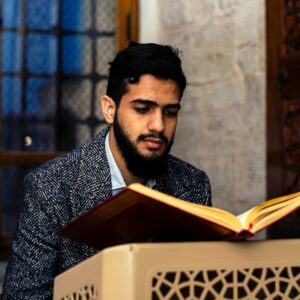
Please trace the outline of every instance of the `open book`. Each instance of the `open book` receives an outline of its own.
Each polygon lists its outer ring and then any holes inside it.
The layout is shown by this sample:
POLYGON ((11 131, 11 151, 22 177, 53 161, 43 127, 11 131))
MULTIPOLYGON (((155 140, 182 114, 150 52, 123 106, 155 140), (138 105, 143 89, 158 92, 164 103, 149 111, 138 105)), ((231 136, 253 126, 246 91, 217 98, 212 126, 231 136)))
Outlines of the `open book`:
POLYGON ((300 192, 264 202, 240 215, 236 216, 224 210, 216 208, 199 205, 175 198, 139 184, 132 184, 118 194, 99 204, 62 228, 57 232, 61 235, 100 249, 124 243, 153 241, 157 242, 178 241, 190 241, 232 239, 245 239, 295 211, 300 207, 300 192))

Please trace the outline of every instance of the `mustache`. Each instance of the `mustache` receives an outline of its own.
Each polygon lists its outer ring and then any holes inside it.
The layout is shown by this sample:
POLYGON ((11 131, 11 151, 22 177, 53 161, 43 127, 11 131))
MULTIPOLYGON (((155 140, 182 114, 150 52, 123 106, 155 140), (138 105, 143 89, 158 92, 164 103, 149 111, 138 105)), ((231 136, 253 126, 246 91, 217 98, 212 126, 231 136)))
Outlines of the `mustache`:
POLYGON ((152 133, 148 134, 143 134, 138 137, 138 141, 143 141, 148 138, 151 138, 160 139, 163 143, 168 144, 168 138, 161 133, 156 133, 158 134, 152 133))

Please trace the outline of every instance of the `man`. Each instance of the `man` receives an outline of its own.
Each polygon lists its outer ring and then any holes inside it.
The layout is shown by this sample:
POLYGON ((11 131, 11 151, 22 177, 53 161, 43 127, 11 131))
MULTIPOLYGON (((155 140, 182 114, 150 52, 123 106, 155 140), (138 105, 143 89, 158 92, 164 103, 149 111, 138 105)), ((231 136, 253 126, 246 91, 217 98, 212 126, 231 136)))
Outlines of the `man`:
POLYGON ((3 294, 3 299, 51 299, 54 277, 60 273, 84 260, 97 252, 97 250, 79 243, 58 236, 55 231, 90 208, 123 189, 128 183, 139 182, 173 196, 205 205, 211 205, 211 194, 209 182, 205 173, 174 157, 169 154, 173 142, 181 100, 186 84, 177 50, 169 46, 131 43, 128 47, 119 53, 110 65, 107 93, 100 101, 105 120, 110 126, 82 147, 64 156, 47 163, 28 175, 25 180, 25 193, 24 208, 21 215, 16 236, 13 245, 13 253, 8 265, 3 294))

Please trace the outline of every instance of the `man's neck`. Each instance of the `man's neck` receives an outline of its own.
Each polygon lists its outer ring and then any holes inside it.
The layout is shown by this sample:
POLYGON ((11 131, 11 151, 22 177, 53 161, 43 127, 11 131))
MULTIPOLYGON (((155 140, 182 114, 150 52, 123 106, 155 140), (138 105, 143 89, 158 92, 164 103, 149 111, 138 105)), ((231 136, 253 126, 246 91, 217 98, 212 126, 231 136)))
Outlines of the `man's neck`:
POLYGON ((120 169, 123 175, 126 185, 128 185, 134 183, 138 183, 145 184, 146 179, 147 178, 143 177, 134 176, 126 167, 126 171, 125 169, 124 172, 120 169))
POLYGON ((109 143, 110 149, 118 167, 119 167, 123 177, 126 184, 127 185, 134 183, 145 183, 146 179, 145 177, 136 176, 131 173, 127 168, 127 165, 116 143, 116 141, 113 130, 110 130, 109 139, 109 143))

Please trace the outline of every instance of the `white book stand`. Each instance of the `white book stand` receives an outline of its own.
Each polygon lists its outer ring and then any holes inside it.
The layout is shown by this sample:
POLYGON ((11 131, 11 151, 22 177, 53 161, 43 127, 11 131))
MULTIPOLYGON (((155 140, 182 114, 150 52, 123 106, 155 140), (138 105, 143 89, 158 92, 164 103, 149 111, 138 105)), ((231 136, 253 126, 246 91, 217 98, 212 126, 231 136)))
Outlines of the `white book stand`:
POLYGON ((266 241, 222 242, 128 244, 105 249, 94 256, 56 277, 54 289, 54 300, 156 300, 167 299, 171 300, 222 299, 300 299, 300 240, 270 240, 266 241))

